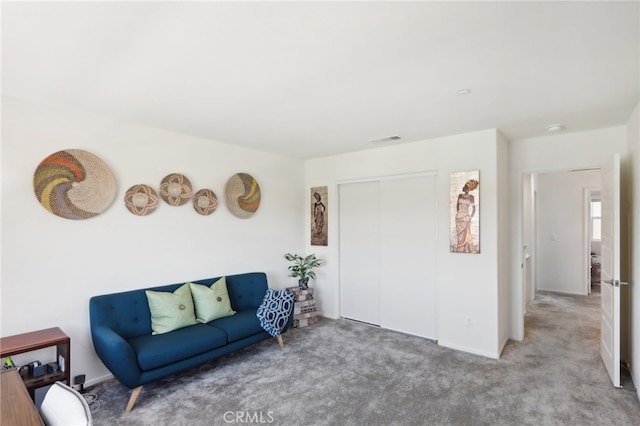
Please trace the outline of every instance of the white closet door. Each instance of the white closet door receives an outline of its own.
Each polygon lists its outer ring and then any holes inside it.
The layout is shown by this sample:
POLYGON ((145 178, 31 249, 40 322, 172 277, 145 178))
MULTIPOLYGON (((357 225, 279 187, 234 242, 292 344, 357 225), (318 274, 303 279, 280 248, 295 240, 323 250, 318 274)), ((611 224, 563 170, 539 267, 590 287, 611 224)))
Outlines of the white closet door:
POLYGON ((380 325, 380 278, 379 267, 380 263, 379 242, 379 191, 378 182, 362 182, 364 183, 343 184, 339 186, 340 268, 340 313, 342 317, 377 325, 380 325))
POLYGON ((380 215, 380 275, 382 296, 381 326, 390 329, 436 340, 435 260, 436 256, 436 175, 428 176, 416 176, 380 181, 380 198, 381 202, 380 215))

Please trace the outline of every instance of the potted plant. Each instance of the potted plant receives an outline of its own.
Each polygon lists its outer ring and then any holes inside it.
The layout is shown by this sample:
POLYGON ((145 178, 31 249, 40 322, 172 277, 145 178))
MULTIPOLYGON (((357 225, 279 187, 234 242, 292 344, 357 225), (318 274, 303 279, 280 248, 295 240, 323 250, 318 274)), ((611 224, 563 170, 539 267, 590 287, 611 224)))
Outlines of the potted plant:
POLYGON ((295 254, 287 253, 284 257, 293 264, 288 267, 291 277, 299 277, 298 284, 301 289, 307 289, 309 278, 317 278, 313 269, 321 265, 321 262, 314 253, 305 257, 295 254))

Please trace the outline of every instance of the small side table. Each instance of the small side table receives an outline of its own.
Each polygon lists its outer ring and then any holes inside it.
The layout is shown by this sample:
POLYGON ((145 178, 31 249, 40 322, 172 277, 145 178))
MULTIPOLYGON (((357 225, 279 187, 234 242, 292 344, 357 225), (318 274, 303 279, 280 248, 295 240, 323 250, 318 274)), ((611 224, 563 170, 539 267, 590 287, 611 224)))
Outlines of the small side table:
POLYGON ((33 377, 29 374, 22 378, 25 386, 33 398, 35 389, 41 387, 49 385, 57 381, 65 381, 67 385, 71 386, 70 375, 70 337, 63 332, 59 327, 46 329, 0 338, 0 358, 9 357, 15 355, 50 347, 56 347, 56 362, 59 363, 57 372, 53 373, 46 372, 43 376, 33 377))
POLYGON ((300 328, 312 325, 318 322, 318 313, 315 300, 314 299, 314 288, 301 289, 298 285, 294 287, 288 287, 286 290, 294 294, 294 309, 293 328, 300 328))

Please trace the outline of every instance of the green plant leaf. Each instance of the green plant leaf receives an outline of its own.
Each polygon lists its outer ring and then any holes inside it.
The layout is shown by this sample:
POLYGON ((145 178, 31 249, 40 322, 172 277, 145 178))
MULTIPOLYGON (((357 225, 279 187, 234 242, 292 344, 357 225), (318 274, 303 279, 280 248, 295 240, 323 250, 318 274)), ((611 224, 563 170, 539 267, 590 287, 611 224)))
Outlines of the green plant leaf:
POLYGON ((316 274, 312 269, 321 265, 321 261, 317 258, 315 254, 311 254, 305 257, 296 254, 286 253, 284 256, 286 260, 294 263, 287 268, 290 272, 289 276, 294 277, 299 277, 303 280, 307 278, 316 278, 316 274))

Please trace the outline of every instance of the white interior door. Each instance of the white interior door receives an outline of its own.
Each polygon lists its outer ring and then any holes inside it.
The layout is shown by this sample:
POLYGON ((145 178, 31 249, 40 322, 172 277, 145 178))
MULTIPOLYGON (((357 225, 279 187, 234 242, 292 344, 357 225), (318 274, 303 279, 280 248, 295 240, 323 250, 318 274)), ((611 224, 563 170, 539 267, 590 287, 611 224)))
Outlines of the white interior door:
POLYGON ((340 313, 342 317, 376 325, 380 325, 380 278, 379 267, 380 263, 379 242, 379 186, 377 181, 346 184, 339 185, 340 269, 340 313))
POLYGON ((380 246, 381 260, 380 271, 382 302, 381 323, 382 327, 436 340, 435 260, 436 256, 436 175, 426 175, 384 180, 380 182, 380 198, 382 205, 380 216, 380 246))
POLYGON ((620 265, 620 159, 618 154, 602 168, 602 194, 601 275, 601 356, 614 386, 620 388, 620 265))

